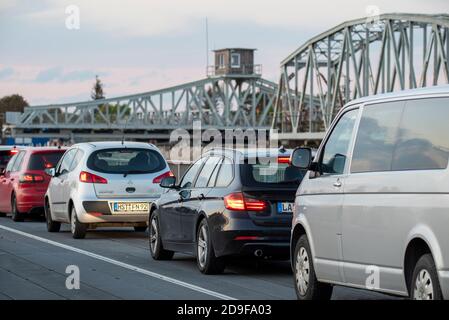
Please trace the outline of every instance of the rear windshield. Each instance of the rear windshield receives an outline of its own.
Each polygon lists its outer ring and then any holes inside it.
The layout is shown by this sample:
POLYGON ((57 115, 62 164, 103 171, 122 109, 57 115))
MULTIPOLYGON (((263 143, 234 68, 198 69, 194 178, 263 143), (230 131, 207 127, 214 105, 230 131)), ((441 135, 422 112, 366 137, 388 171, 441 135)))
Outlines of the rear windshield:
POLYGON ((8 150, 4 150, 6 151, 0 151, 0 167, 6 167, 6 166, 12 155, 10 151, 8 150))
POLYGON ((56 166, 59 161, 64 153, 64 150, 59 151, 40 153, 35 153, 31 154, 28 165, 28 170, 44 170, 48 168, 52 168, 56 166))
POLYGON ((307 171, 292 166, 287 163, 269 163, 263 162, 255 163, 252 161, 245 161, 245 163, 240 165, 240 172, 243 186, 267 186, 271 185, 280 186, 288 186, 295 188, 299 185, 306 172, 307 171))
POLYGON ((142 174, 158 172, 165 168, 166 164, 162 156, 158 152, 149 149, 133 148, 115 148, 113 149, 105 149, 97 151, 91 154, 87 162, 87 167, 90 169, 98 172, 116 174, 142 174))

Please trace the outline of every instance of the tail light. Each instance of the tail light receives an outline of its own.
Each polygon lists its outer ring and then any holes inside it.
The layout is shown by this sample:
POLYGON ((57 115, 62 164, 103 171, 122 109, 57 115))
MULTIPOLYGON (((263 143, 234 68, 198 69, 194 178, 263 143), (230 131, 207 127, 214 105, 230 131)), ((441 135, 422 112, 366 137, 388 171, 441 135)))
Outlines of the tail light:
POLYGON ((20 175, 19 179, 19 183, 40 183, 44 181, 44 176, 37 174, 27 173, 23 173, 25 174, 20 175))
POLYGON ((13 155, 17 154, 19 151, 18 149, 14 147, 15 148, 11 149, 10 154, 13 155))
POLYGON ((170 177, 174 177, 174 175, 171 171, 167 171, 169 172, 166 172, 161 175, 160 175, 153 179, 153 183, 158 184, 160 183, 163 178, 170 177))
POLYGON ((268 205, 266 201, 244 197, 243 193, 237 192, 239 193, 233 193, 228 195, 224 197, 224 202, 226 209, 237 211, 242 211, 246 210, 251 211, 262 211, 266 210, 268 205))
POLYGON ((239 241, 258 240, 262 239, 260 238, 262 237, 254 236, 236 236, 234 239, 234 240, 239 241))
POLYGON ((278 157, 278 163, 285 163, 290 164, 290 157, 283 156, 279 156, 281 157, 278 157))
POLYGON ((79 180, 80 182, 87 183, 108 184, 106 183, 108 183, 107 179, 104 178, 94 174, 87 172, 83 171, 80 173, 79 180))

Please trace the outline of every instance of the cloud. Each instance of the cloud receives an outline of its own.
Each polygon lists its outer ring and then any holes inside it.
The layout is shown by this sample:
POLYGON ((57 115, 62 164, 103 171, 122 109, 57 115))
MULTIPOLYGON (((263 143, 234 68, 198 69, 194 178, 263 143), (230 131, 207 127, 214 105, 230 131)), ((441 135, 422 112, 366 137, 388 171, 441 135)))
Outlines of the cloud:
MULTIPOLYGON (((119 36, 149 36, 181 34, 194 28, 202 28, 204 24, 204 18, 208 17, 211 24, 215 22, 227 22, 231 24, 235 22, 242 22, 270 27, 298 28, 291 31, 298 32, 302 29, 321 28, 327 28, 346 20, 363 17, 368 14, 368 9, 372 4, 372 0, 342 0, 338 1, 316 0, 311 5, 309 0, 213 0, 170 0, 160 1, 128 0, 124 6, 123 0, 47 0, 47 8, 42 9, 28 14, 29 18, 43 22, 57 22, 63 25, 63 21, 69 16, 65 14, 65 8, 70 5, 77 5, 80 9, 81 28, 93 28, 119 36)), ((442 12, 447 11, 447 2, 439 0, 428 1, 424 3, 420 0, 376 0, 376 5, 381 13, 406 11, 423 13, 442 12)))
POLYGON ((97 72, 89 70, 79 70, 65 71, 60 65, 55 67, 51 67, 43 70, 39 72, 36 76, 34 80, 35 82, 44 83, 51 82, 55 81, 64 83, 69 82, 81 82, 94 79, 96 75, 104 76, 108 74, 105 72, 97 72))
POLYGON ((46 69, 39 72, 36 77, 35 81, 40 83, 49 82, 58 79, 62 74, 62 68, 60 67, 51 67, 53 68, 46 69))
POLYGON ((63 82, 78 81, 82 81, 91 80, 95 78, 95 76, 104 76, 108 74, 105 72, 96 72, 88 70, 76 70, 74 71, 68 72, 62 75, 61 74, 60 80, 63 82))
POLYGON ((13 68, 9 67, 4 67, 6 68, 0 69, 0 80, 5 80, 10 78, 15 73, 13 68))

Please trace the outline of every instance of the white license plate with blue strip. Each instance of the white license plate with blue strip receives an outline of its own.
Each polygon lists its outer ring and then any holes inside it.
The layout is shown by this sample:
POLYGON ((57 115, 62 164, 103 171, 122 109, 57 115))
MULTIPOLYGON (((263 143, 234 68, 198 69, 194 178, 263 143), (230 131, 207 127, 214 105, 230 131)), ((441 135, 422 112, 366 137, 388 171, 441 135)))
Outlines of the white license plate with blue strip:
POLYGON ((294 203, 290 202, 279 202, 277 205, 278 213, 282 214, 293 213, 293 207, 294 203))

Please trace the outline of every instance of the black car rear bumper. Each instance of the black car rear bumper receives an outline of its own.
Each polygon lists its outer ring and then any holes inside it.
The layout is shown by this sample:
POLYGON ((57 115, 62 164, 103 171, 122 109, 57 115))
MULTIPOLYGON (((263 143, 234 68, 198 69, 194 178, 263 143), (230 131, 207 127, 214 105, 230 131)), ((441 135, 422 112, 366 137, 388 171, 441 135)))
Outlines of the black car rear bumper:
POLYGON ((238 231, 223 231, 215 233, 215 242, 214 246, 216 256, 243 256, 266 257, 288 258, 290 253, 290 229, 286 230, 282 230, 248 231, 244 230, 238 231))

